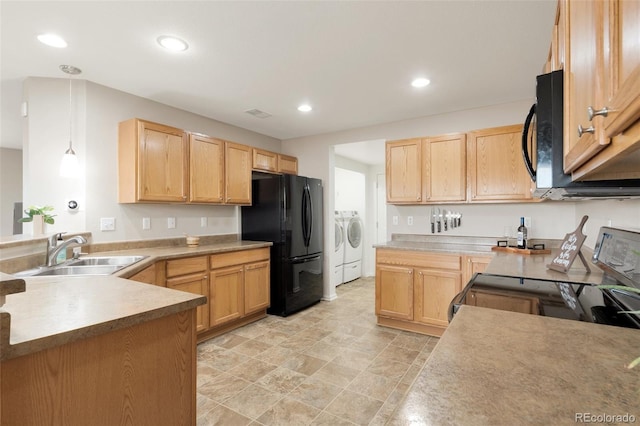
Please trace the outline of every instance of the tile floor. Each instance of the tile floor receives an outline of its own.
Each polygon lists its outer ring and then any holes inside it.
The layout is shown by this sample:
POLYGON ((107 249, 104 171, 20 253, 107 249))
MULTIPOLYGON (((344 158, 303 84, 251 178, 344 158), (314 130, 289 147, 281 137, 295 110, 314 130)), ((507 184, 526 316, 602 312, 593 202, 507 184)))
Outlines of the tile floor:
POLYGON ((304 311, 286 318, 271 316, 203 343, 198 348, 197 412, 199 425, 384 425, 425 362, 437 342, 437 338, 377 326, 374 311, 374 278, 363 278, 337 287, 338 298, 332 302, 322 302, 304 311))

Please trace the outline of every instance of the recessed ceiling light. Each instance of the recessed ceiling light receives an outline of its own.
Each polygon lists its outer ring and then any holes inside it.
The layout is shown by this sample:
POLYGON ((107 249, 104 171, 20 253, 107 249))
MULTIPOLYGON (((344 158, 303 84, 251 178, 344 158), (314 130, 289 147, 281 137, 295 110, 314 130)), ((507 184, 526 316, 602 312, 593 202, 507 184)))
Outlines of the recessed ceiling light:
POLYGON ((298 109, 299 111, 304 112, 309 112, 313 109, 312 108, 310 105, 306 104, 303 104, 298 107, 298 109))
POLYGON ((163 47, 171 51, 177 52, 184 51, 188 49, 188 44, 183 40, 179 38, 171 36, 164 35, 157 38, 157 42, 163 47))
POLYGON ((67 47, 67 42, 61 37, 55 34, 49 33, 45 34, 41 34, 36 37, 40 42, 49 46, 59 48, 63 48, 67 47))
POLYGON ((430 80, 429 80, 425 78, 417 78, 412 81, 411 85, 416 88, 420 88, 425 87, 430 84, 430 80))

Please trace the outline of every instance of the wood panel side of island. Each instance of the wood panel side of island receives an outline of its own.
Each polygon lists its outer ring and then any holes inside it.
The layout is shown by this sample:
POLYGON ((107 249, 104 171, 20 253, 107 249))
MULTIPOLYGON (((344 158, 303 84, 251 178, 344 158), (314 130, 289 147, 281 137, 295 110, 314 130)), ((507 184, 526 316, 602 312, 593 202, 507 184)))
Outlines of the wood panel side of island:
POLYGON ((72 424, 105 425, 196 425, 196 309, 190 309, 157 319, 27 355, 3 361, 0 368, 1 425, 68 425, 72 424))

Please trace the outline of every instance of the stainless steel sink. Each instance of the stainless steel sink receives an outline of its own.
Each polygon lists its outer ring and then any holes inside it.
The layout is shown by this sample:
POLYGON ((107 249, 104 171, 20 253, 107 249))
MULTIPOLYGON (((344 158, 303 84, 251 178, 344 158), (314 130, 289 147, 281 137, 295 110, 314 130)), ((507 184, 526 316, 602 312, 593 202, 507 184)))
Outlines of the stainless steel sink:
POLYGON ((34 276, 57 276, 64 275, 68 276, 77 275, 109 275, 124 267, 120 265, 92 265, 90 266, 63 266, 53 267, 49 269, 46 269, 41 272, 35 274, 34 276))
POLYGON ((68 265, 76 266, 89 265, 108 265, 127 266, 137 262, 145 258, 147 256, 104 256, 100 257, 88 257, 80 258, 76 260, 72 260, 68 262, 68 265))
POLYGON ((44 266, 12 274, 18 277, 35 276, 71 276, 94 275, 110 275, 117 271, 133 264, 147 257, 148 256, 98 256, 94 257, 85 257, 68 261, 59 265, 48 267, 44 266))

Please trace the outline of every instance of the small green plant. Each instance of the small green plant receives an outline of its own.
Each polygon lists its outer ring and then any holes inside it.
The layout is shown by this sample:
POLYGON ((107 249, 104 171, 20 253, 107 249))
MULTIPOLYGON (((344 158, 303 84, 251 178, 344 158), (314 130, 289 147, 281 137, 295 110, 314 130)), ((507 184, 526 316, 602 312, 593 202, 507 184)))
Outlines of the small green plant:
POLYGON ((45 223, 50 224, 54 224, 55 221, 53 217, 57 215, 48 214, 55 209, 51 206, 46 206, 42 207, 36 206, 30 206, 29 208, 24 210, 24 212, 27 216, 20 219, 17 221, 22 223, 27 222, 33 222, 33 216, 38 215, 42 215, 45 223))
MULTIPOLYGON (((614 289, 634 292, 636 293, 640 293, 640 289, 633 287, 617 285, 600 285, 597 287, 604 289, 614 289)), ((630 363, 626 368, 631 369, 640 364, 640 356, 630 363)), ((619 313, 640 314, 640 311, 620 311, 619 313)), ((639 254, 638 252, 634 251, 635 254, 639 254)))

